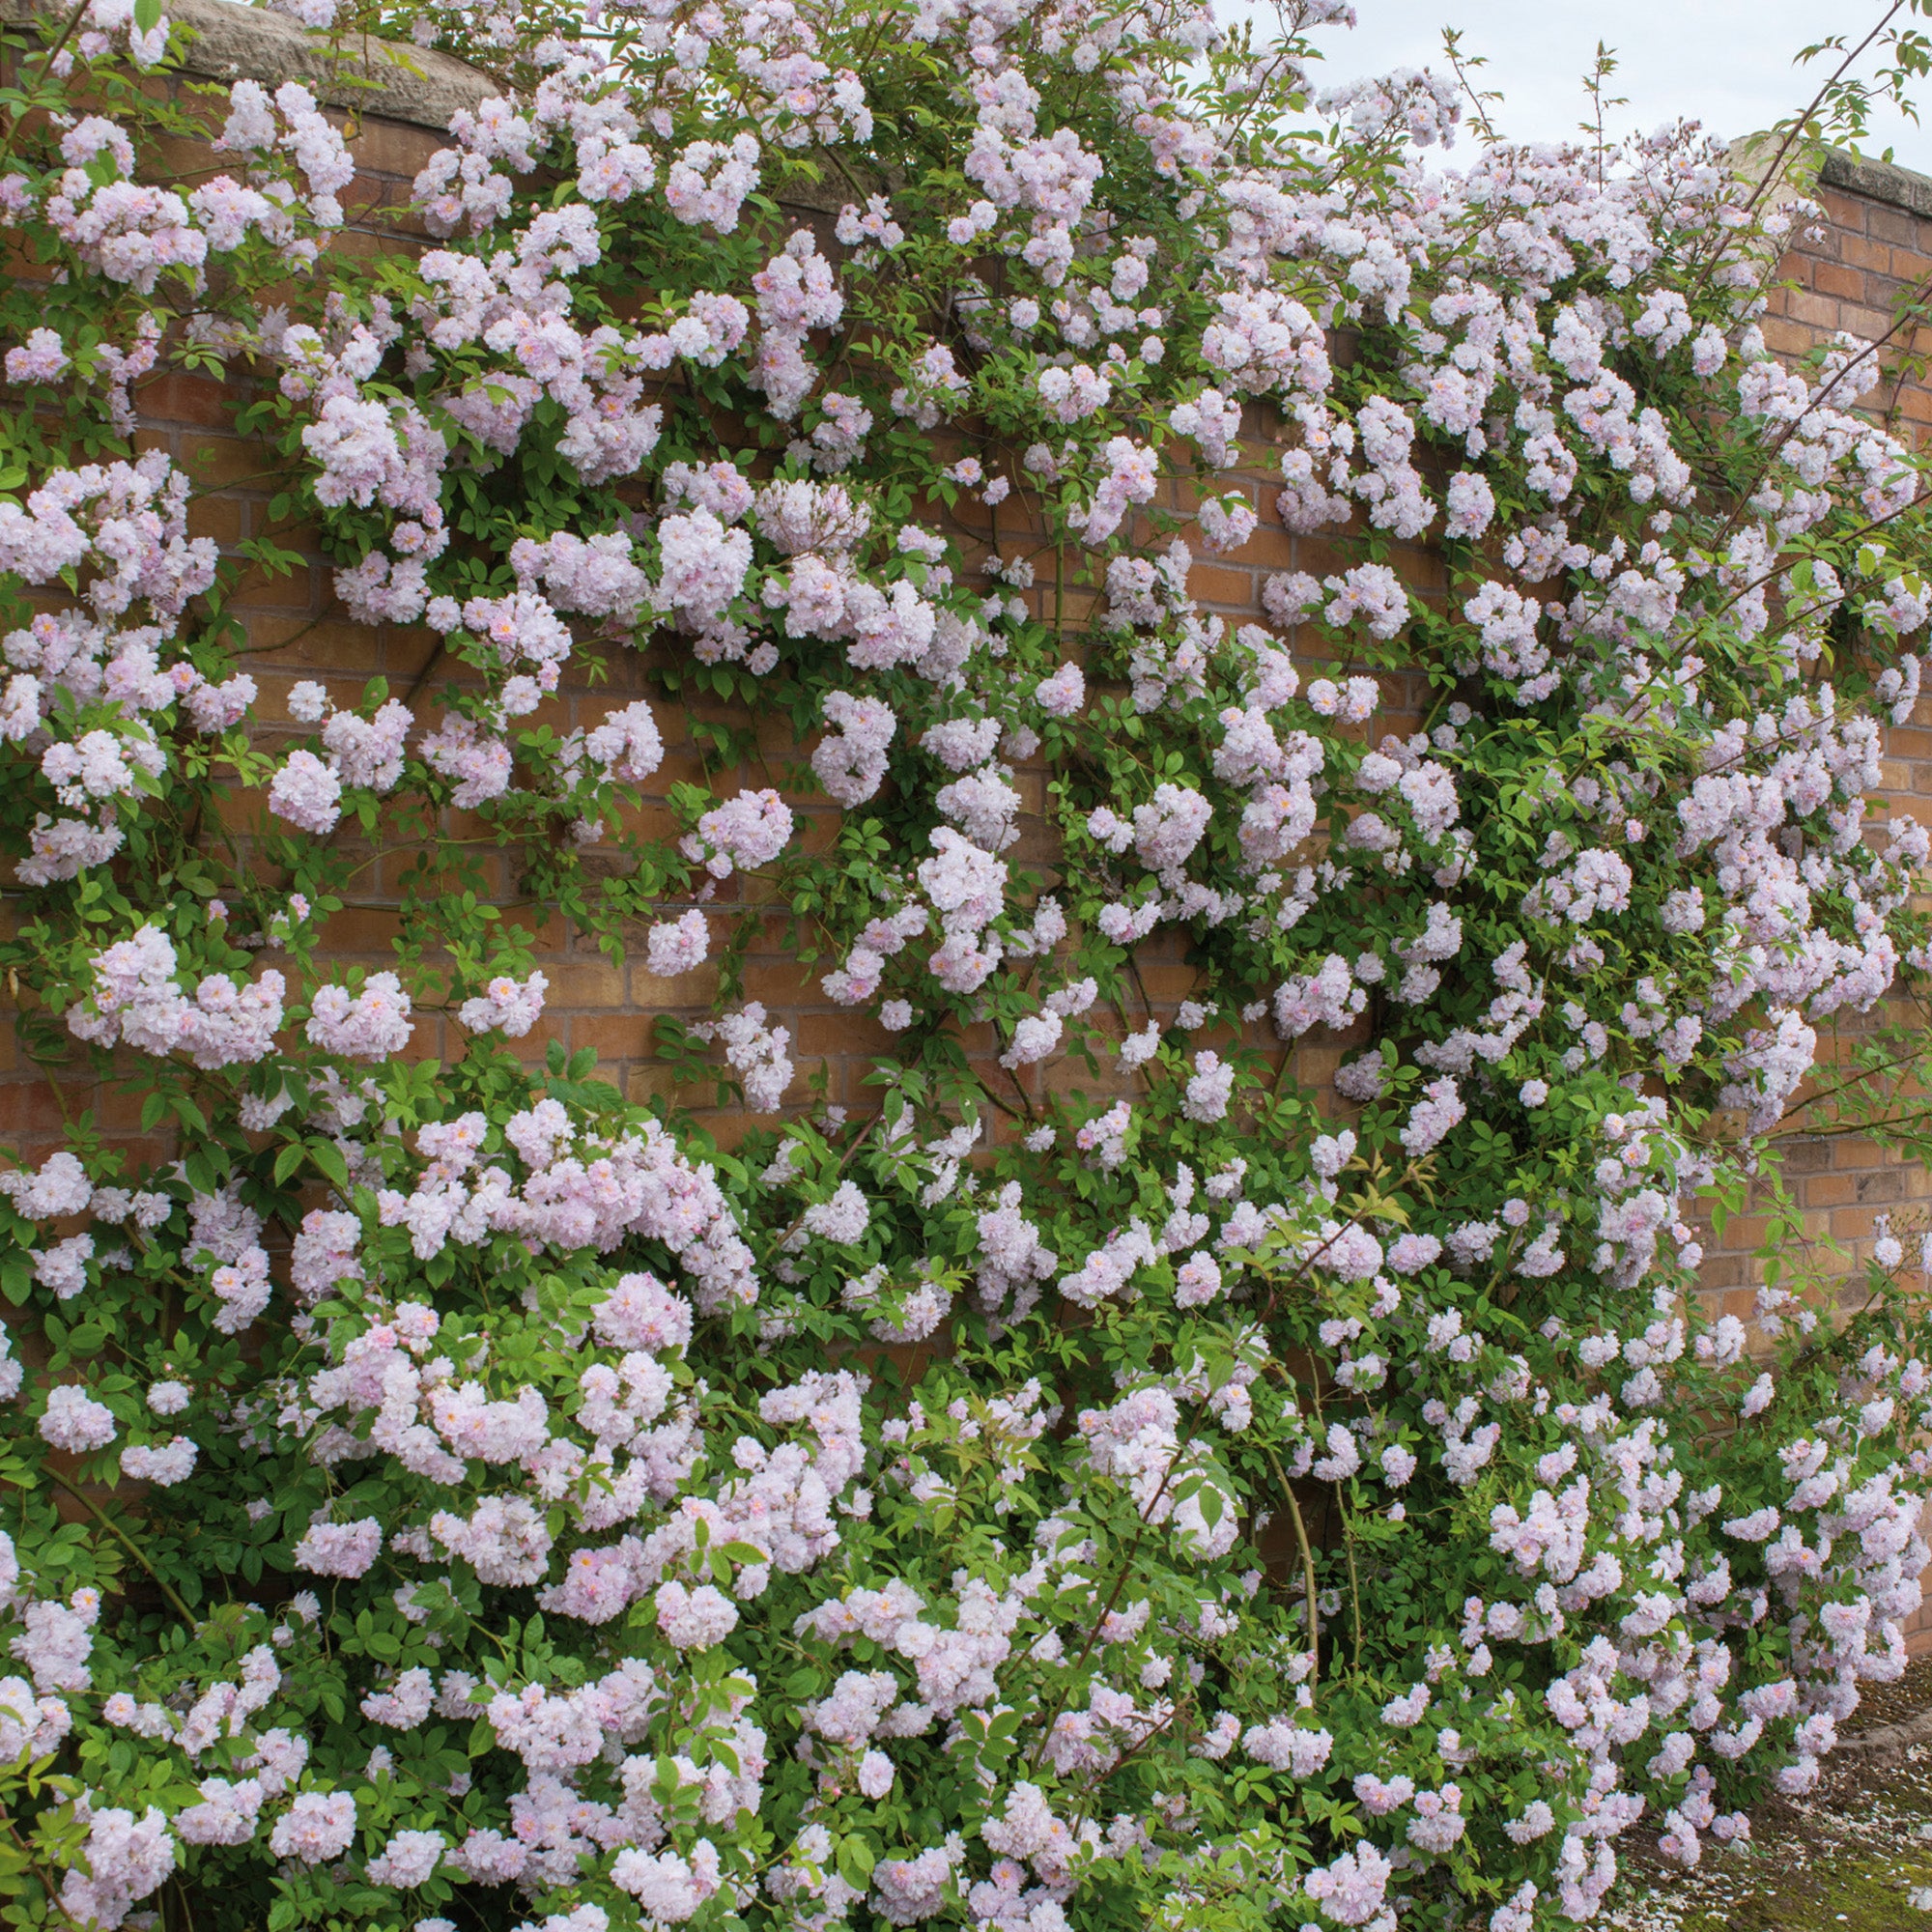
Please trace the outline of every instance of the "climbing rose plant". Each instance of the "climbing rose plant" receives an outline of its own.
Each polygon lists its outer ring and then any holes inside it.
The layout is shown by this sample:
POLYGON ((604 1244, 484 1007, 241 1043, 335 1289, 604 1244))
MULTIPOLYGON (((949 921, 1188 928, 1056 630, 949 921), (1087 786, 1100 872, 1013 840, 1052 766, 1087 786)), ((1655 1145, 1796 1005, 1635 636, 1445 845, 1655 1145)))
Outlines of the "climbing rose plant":
POLYGON ((1923 829, 1873 806, 1886 724, 1913 708, 1928 611, 1919 464, 1855 406, 1877 370, 1871 344, 1778 362, 1756 323, 1793 213, 1688 126, 1614 149, 1452 148, 1462 95, 1432 76, 1321 88, 1301 9, 1269 35, 1183 5, 740 2, 341 17, 486 63, 497 84, 415 184, 430 246, 364 259, 329 249, 353 163, 302 86, 143 91, 184 43, 150 1, 89 0, 13 38, 8 146, 0 817, 19 1041, 68 1107, 67 1147, 2 1175, 0 1909, 14 1925, 796 1928, 1546 1928, 1597 1916, 1634 1824, 1689 1863, 1766 1789, 1803 1794, 1918 1604, 1932 1351, 1903 1224, 1827 1292, 1776 1253, 1747 1321, 1696 1299, 1697 1215, 1778 1204, 1778 1133, 1830 1120, 1917 1146, 1914 1038, 1878 1023, 1927 971, 1923 829), (177 369, 218 374, 285 514, 319 529, 351 616, 439 639, 409 690, 347 671, 263 692, 235 597, 293 553, 187 535, 194 475, 132 440, 144 384, 177 369), (584 1055, 528 1051, 547 994, 535 936, 555 922, 665 979, 713 967, 715 1017, 656 1035, 678 1094, 753 1117, 723 1148, 678 1105, 628 1106, 584 1055), (828 997, 881 1029, 869 1106, 829 1107, 742 971, 776 929, 828 997), (1267 525, 1317 539, 1238 625, 1194 601, 1189 568, 1267 525), (328 934, 382 880, 401 917, 389 968, 342 972, 328 934), (606 674, 636 695, 568 730, 550 695, 606 674), (128 1094, 152 1163, 83 1104, 128 1094), (1194 976, 1179 1005, 1145 991, 1151 947, 1194 976), (169 175, 198 127, 222 172, 169 175), (433 1012, 452 1057, 411 1054, 433 1012))

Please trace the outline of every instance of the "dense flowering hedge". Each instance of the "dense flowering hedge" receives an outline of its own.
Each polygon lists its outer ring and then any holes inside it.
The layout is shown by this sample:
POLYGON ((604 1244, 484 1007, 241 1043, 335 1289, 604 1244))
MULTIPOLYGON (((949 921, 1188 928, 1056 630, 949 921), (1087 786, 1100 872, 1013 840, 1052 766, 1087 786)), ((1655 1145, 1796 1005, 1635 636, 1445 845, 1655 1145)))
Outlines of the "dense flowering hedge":
MULTIPOLYGON (((1874 366, 1858 343, 1793 372, 1753 326, 1782 220, 1689 128, 1608 152, 1479 149, 1447 166, 1456 91, 1418 75, 1320 93, 1297 18, 1272 42, 1185 6, 748 0, 358 19, 493 62, 505 77, 417 183, 434 245, 367 263, 326 252, 352 163, 305 91, 242 83, 210 105, 221 175, 169 183, 157 144, 189 122, 137 86, 171 43, 152 0, 86 2, 19 41, 0 191, 18 255, 0 305, 8 392, 0 808, 21 1040, 58 1074, 125 1085, 179 1156, 141 1172, 82 1114, 66 1151, 0 1177, 9 1347, 0 1427, 0 1891, 20 1925, 714 1927, 1539 1927, 1591 1918, 1636 1822, 1688 1862, 1766 1785, 1802 1793, 1917 1605, 1931 1368, 1901 1227, 1828 1317, 1776 1267, 1749 1324, 1698 1312, 1692 1198, 1739 1206, 1832 1028, 1925 969, 1921 828, 1870 811, 1884 724, 1913 705, 1928 610, 1918 463, 1851 407, 1874 366), (265 733, 229 596, 271 541, 226 559, 186 531, 189 479, 128 442, 145 379, 221 368, 357 618, 440 634, 422 691, 301 683, 265 733), (759 1118, 728 1154, 675 1111, 628 1108, 582 1057, 518 1058, 545 1000, 528 926, 491 908, 480 860, 502 846, 529 903, 669 975, 723 961, 716 1023, 663 1031, 666 1056, 759 1118), (783 1028, 733 990, 755 923, 778 910, 827 993, 891 1032, 870 1114, 814 1106, 783 1028), (1269 580, 1265 622, 1231 627, 1190 600, 1189 560, 1244 543, 1260 517, 1330 539, 1335 570, 1269 580), (374 848, 410 855, 394 970, 343 977, 318 947, 374 848), (746 732, 709 724, 713 784, 662 785, 662 720, 694 697, 790 725, 799 754, 755 772, 746 732), (539 720, 567 668, 639 652, 652 695, 568 735, 539 720), (1134 949, 1175 933, 1198 976, 1178 1012, 1146 1001, 1134 949), (1297 1082, 1294 1041, 1355 1027, 1332 1094, 1297 1082), (1377 670, 1427 679, 1420 728, 1389 731, 1377 670), (781 788, 840 807, 836 838, 808 852, 781 788), (1447 598, 1411 595, 1391 556, 1438 545, 1447 598), (468 1042, 447 1065, 407 1057, 426 1009, 468 1042), (990 512, 990 560, 951 512, 990 512)), ((1844 1103, 1881 1116, 1911 1057, 1874 1034, 1844 1103)))

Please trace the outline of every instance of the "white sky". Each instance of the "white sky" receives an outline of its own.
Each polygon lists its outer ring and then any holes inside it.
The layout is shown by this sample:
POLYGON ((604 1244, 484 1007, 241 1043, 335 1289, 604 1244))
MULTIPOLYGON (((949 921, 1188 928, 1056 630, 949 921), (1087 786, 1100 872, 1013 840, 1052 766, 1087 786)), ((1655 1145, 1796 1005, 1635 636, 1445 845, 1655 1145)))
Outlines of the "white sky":
MULTIPOLYGON (((1405 66, 1442 69, 1439 29, 1446 23, 1462 28, 1463 49, 1489 58, 1478 84, 1505 97, 1496 124, 1505 135, 1522 139, 1560 139, 1573 133, 1586 106, 1578 77, 1588 70, 1600 38, 1617 54, 1620 63, 1609 92, 1627 97, 1620 131, 1644 130, 1680 116, 1694 118, 1726 138, 1760 129, 1810 99, 1838 57, 1826 55, 1803 70, 1792 64, 1798 50, 1836 31, 1854 45, 1885 11, 1872 0, 1620 0, 1615 6, 1573 0, 1355 0, 1360 23, 1352 33, 1330 27, 1314 35, 1324 51, 1326 78, 1336 81, 1405 66)), ((1875 156, 1891 144, 1897 164, 1932 174, 1932 84, 1921 84, 1921 127, 1895 116, 1875 128, 1863 151, 1875 156)))

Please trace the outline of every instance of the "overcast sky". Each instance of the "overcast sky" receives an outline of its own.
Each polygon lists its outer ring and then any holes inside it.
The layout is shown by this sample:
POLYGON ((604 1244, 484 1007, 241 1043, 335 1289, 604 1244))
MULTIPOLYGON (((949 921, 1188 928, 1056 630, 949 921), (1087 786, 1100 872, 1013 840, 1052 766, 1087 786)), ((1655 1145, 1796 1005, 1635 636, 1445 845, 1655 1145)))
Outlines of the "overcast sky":
MULTIPOLYGON (((1695 118, 1727 138, 1763 128, 1811 98, 1834 60, 1799 70, 1792 61, 1799 49, 1835 31, 1856 43, 1884 12, 1870 0, 1620 0, 1582 5, 1580 0, 1356 0, 1360 23, 1352 32, 1325 28, 1317 34, 1335 80, 1404 66, 1439 68, 1440 29, 1445 23, 1462 28, 1463 49, 1488 56, 1483 85, 1505 96, 1497 125, 1505 135, 1526 139, 1559 139, 1573 133, 1585 106, 1579 81, 1601 38, 1614 49, 1620 62, 1611 91, 1630 100, 1619 110, 1626 131, 1682 116, 1695 118)), ((1889 142, 1899 164, 1932 174, 1932 129, 1893 117, 1865 147, 1874 156, 1889 142)), ((1932 87, 1925 87, 1920 113, 1932 125, 1932 87)))

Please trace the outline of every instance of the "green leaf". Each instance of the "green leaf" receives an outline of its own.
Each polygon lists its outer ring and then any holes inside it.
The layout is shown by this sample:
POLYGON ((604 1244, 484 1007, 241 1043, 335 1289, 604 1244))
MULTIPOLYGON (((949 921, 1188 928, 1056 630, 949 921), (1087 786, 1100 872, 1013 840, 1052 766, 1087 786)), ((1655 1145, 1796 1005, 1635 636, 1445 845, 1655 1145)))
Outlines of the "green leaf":
POLYGON ((4 1263, 0 1263, 0 1290, 14 1306, 21 1306, 27 1299, 33 1285, 32 1264, 21 1255, 9 1255, 4 1263))
POLYGON ((340 1151, 331 1141, 312 1140, 306 1144, 307 1151, 319 1170, 339 1189, 346 1189, 350 1183, 347 1165, 340 1151))
POLYGON ((876 1856, 871 1845, 863 1837, 856 1834, 842 1838, 838 1850, 837 1862, 841 1876, 856 1889, 864 1889, 867 1886, 876 1862, 876 1856))

